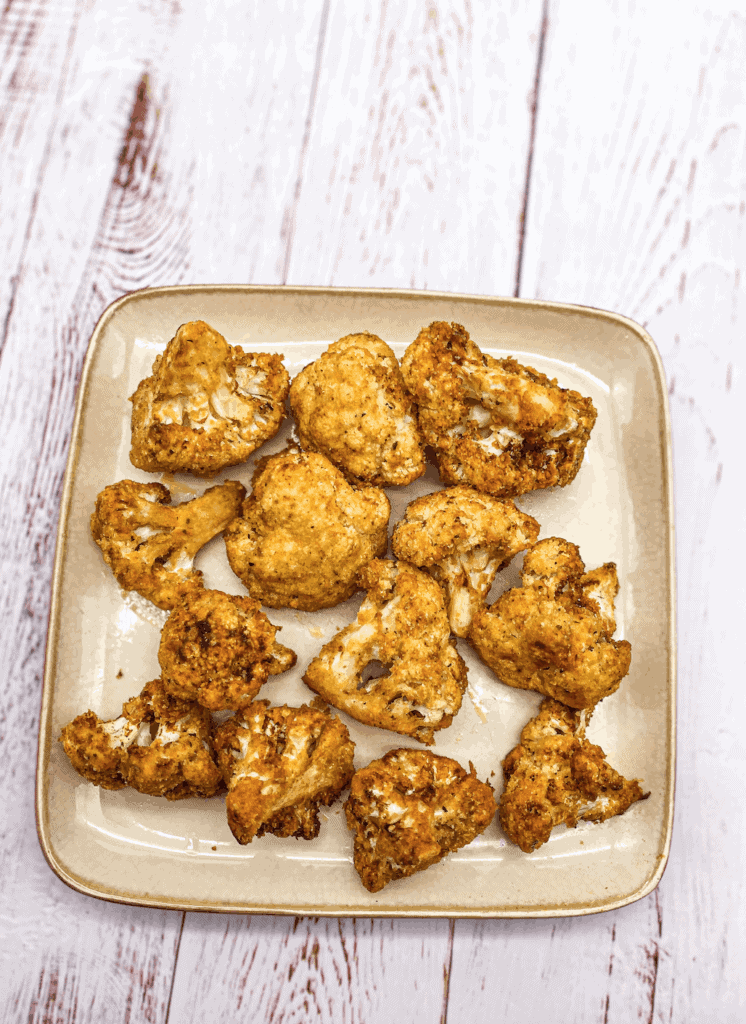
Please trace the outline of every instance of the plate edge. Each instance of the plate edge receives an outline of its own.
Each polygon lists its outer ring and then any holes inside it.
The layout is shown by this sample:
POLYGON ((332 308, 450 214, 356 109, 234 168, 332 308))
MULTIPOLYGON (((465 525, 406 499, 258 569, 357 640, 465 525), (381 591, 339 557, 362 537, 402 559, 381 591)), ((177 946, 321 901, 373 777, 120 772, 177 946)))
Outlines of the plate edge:
POLYGON ((403 289, 243 284, 193 284, 140 289, 120 296, 103 311, 90 338, 78 387, 69 453, 65 473, 56 542, 41 701, 35 789, 35 811, 37 835, 44 856, 51 870, 63 883, 82 894, 112 902, 153 908, 223 913, 266 914, 305 914, 320 916, 512 918, 581 916, 617 909, 648 896, 660 882, 668 862, 672 836, 675 800, 677 675, 675 528, 674 518, 671 425, 664 366, 655 342, 645 328, 624 315, 594 307, 537 299, 403 289), (663 466, 663 483, 667 528, 667 562, 669 590, 668 639, 668 666, 671 698, 668 712, 667 733, 670 755, 667 771, 663 827, 660 834, 658 861, 653 873, 632 893, 602 906, 583 905, 567 908, 488 910, 425 908, 404 909, 390 908, 332 909, 297 905, 277 908, 248 904, 237 907, 224 907, 206 903, 187 903, 158 899, 143 901, 132 896, 90 886, 64 867, 54 852, 47 819, 48 792, 46 779, 50 745, 51 695, 59 630, 59 598, 61 569, 67 545, 67 530, 73 478, 81 446, 80 428, 93 359, 103 330, 120 309, 134 301, 172 294, 187 294, 197 292, 339 294, 429 300, 468 301, 487 305, 550 309, 562 313, 601 318, 620 324, 635 334, 652 359, 662 421, 659 443, 663 466))

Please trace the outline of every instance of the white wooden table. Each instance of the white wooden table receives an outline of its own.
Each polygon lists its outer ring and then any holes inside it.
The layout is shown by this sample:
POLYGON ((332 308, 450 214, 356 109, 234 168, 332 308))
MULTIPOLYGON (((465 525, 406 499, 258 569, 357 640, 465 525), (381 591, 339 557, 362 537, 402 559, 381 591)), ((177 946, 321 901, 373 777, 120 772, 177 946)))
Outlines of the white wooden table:
POLYGON ((0 824, 0 1019, 4 1022, 230 1021, 461 1024, 484 1021, 737 1023, 746 1019, 744 885, 743 657, 737 655, 744 629, 743 450, 736 419, 745 402, 743 272, 746 268, 746 15, 729 2, 630 0, 277 0, 273 5, 230 0, 5 0, 0 11, 0 430, 1 662, 0 732, 5 798, 0 824), (101 310, 123 292, 155 284, 237 282, 408 287, 546 298, 614 309, 646 325, 661 350, 669 383, 676 475, 679 617, 679 766, 675 833, 668 870, 654 894, 614 913, 558 920, 328 920, 186 914, 111 905, 71 892, 49 871, 37 843, 33 814, 35 749, 56 524, 77 382, 88 339, 101 310))

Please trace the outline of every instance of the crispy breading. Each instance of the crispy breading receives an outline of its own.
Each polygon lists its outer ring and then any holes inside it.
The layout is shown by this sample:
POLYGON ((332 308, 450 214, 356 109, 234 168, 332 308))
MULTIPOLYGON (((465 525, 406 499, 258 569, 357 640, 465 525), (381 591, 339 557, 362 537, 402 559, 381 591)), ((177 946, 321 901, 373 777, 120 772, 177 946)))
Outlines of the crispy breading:
POLYGON ((623 813, 634 803, 647 797, 650 793, 643 793, 639 780, 626 780, 606 763, 604 750, 585 739, 585 729, 591 713, 574 710, 555 700, 548 698, 542 702, 539 712, 523 729, 520 743, 503 760, 505 787, 499 806, 500 822, 509 839, 528 854, 548 841, 552 829, 561 823, 574 828, 579 821, 602 822, 613 816, 623 813))
POLYGON ((258 701, 217 728, 215 739, 218 761, 229 791, 226 802, 229 826, 238 842, 244 845, 268 832, 283 837, 314 839, 319 833, 319 806, 332 804, 348 784, 353 774, 354 745, 347 729, 335 715, 303 705, 299 707, 270 707, 268 701, 258 701))
POLYGON ((616 690, 630 668, 631 650, 630 642, 611 639, 615 630, 614 601, 619 588, 615 563, 610 563, 586 573, 577 546, 559 538, 548 538, 537 543, 525 556, 522 574, 523 586, 506 591, 491 607, 485 607, 476 612, 469 637, 482 658, 502 682, 515 687, 537 691, 575 708, 589 708, 616 690))
POLYGON ((194 701, 211 710, 238 709, 249 704, 270 675, 287 670, 296 663, 296 654, 274 640, 277 629, 261 610, 258 602, 248 597, 231 596, 213 589, 188 593, 171 613, 162 631, 158 655, 164 685, 169 693, 184 700, 194 701))
POLYGON ((411 396, 406 391, 396 356, 387 344, 375 335, 366 332, 347 336, 332 344, 320 358, 300 372, 293 381, 290 390, 290 405, 297 422, 300 444, 304 449, 321 452, 350 477, 376 486, 405 485, 424 474, 426 466, 411 396))
POLYGON ((510 358, 497 359, 482 353, 461 325, 436 322, 423 329, 404 354, 401 365, 404 381, 418 408, 418 421, 424 440, 434 447, 442 481, 448 484, 467 484, 500 497, 514 497, 532 490, 570 483, 578 472, 596 415, 592 401, 576 392, 559 387, 556 381, 510 358))
POLYGON ((303 678, 305 683, 326 701, 361 722, 413 737, 428 745, 433 743, 434 731, 448 727, 459 710, 466 687, 466 667, 450 639, 450 627, 445 609, 443 592, 431 577, 405 562, 374 560, 359 573, 360 585, 368 592, 355 621, 325 645, 309 666, 303 678), (368 665, 375 669, 381 666, 385 674, 365 678, 368 665))
POLYGON ((90 519, 92 535, 119 584, 125 590, 135 590, 162 609, 171 610, 183 595, 203 588, 202 571, 193 568, 193 559, 200 548, 221 531, 238 515, 246 492, 240 483, 233 481, 209 488, 201 496, 176 506, 170 506, 171 494, 161 483, 142 483, 125 480, 108 486, 97 496, 95 510, 90 519))
POLYGON ((499 499, 464 486, 457 486, 425 495, 411 502, 393 531, 392 546, 394 555, 428 571, 444 588, 451 628, 460 638, 468 635, 474 613, 482 606, 498 572, 506 566, 515 555, 536 541, 540 528, 538 521, 520 511, 509 499, 499 499))
POLYGON ((400 748, 391 751, 354 774, 345 808, 348 826, 354 833, 354 865, 366 889, 377 893, 390 881, 406 877, 432 866, 449 853, 466 846, 488 827, 494 816, 496 807, 491 785, 478 781, 473 764, 468 774, 455 760, 425 751, 400 748))
POLYGON ((73 767, 86 779, 103 788, 118 789, 129 786, 142 793, 174 800, 190 797, 210 797, 222 789, 221 775, 213 758, 212 721, 208 711, 191 701, 178 700, 167 693, 160 678, 147 683, 141 693, 124 704, 121 716, 115 720, 103 721, 90 710, 79 716, 63 728, 60 739, 73 767))
MULTIPOLYGON (((127 784, 122 773, 122 761, 129 743, 134 742, 138 734, 138 723, 123 717, 110 722, 102 722, 94 712, 88 710, 66 725, 61 732, 60 741, 72 765, 79 774, 101 788, 116 790, 124 788, 127 784)), ((149 726, 143 735, 150 737, 149 726)))
POLYGON ((203 321, 194 321, 181 326, 162 354, 153 363, 152 376, 142 380, 129 400, 133 403, 131 463, 148 472, 181 471, 209 477, 226 467, 244 462, 262 444, 276 434, 284 417, 284 404, 289 390, 289 375, 282 364, 283 356, 264 353, 245 353, 242 347, 229 345, 225 338, 203 321))
POLYGON ((290 449, 259 461, 253 477, 253 492, 244 503, 242 515, 224 533, 229 563, 254 598, 271 607, 289 607, 311 611, 330 607, 348 599, 358 588, 357 573, 370 559, 385 552, 390 505, 382 489, 352 486, 324 455, 290 449))

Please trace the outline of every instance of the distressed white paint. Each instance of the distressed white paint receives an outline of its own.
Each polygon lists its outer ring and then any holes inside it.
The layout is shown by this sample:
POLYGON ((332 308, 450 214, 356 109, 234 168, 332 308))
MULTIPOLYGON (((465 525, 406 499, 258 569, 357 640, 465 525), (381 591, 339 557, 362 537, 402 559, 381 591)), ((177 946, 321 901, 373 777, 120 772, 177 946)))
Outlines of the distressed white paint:
POLYGON ((661 349, 669 378, 675 446, 680 598, 680 763, 677 822, 670 866, 657 892, 632 907, 598 917, 557 921, 337 921, 186 916, 98 903, 65 889, 43 863, 33 830, 33 763, 54 531, 77 375, 94 319, 124 289, 192 280, 395 285, 511 294, 517 274, 523 189, 531 136, 531 97, 539 43, 541 4, 471 2, 224 4, 109 0, 9 0, 0 11, 0 223, 1 427, 5 441, 0 477, 1 657, 7 679, 0 702, 0 735, 6 794, 0 837, 0 1021, 237 1020, 360 1022, 535 1020, 569 1022, 740 1020, 746 996, 742 979, 743 810, 734 797, 746 757, 736 726, 742 665, 735 648, 745 615, 743 553, 730 539, 739 535, 743 504, 735 417, 744 398, 740 285, 744 259, 746 93, 742 66, 746 19, 724 4, 549 3, 521 273, 521 293, 614 308, 645 323, 661 349))

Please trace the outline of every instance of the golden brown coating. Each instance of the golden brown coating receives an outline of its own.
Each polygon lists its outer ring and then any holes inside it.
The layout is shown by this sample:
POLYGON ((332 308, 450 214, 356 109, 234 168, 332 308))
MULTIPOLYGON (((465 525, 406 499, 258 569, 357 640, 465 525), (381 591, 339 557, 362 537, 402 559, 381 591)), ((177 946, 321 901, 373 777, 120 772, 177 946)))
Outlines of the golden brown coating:
POLYGON ((536 520, 518 510, 512 501, 499 499, 463 485, 423 495, 408 505, 404 516, 395 527, 392 540, 393 555, 428 571, 445 590, 451 630, 461 637, 468 636, 474 612, 482 606, 498 572, 506 566, 515 555, 537 541, 540 527, 536 520))
MULTIPOLYGON (((88 710, 66 725, 61 732, 60 741, 72 765, 79 774, 96 785, 109 790, 119 790, 127 785, 122 772, 122 759, 126 754, 127 746, 137 738, 138 724, 125 717, 109 722, 102 722, 94 712, 88 710)), ((145 734, 149 737, 149 726, 145 734)))
POLYGON ((253 838, 269 832, 281 837, 314 839, 319 833, 319 804, 332 804, 348 784, 353 774, 354 745, 345 726, 333 714, 309 707, 270 707, 268 701, 258 701, 217 728, 215 740, 219 764, 229 791, 226 801, 229 827, 240 844, 250 843, 253 838))
POLYGON ((482 353, 461 325, 436 322, 421 331, 417 339, 406 349, 401 366, 405 384, 417 403, 419 424, 425 443, 434 446, 441 477, 446 484, 467 484, 500 497, 514 497, 532 490, 571 483, 578 471, 597 414, 592 401, 576 392, 559 387, 556 381, 509 358, 499 360, 482 353))
POLYGON ((209 797, 222 790, 222 778, 213 757, 211 716, 208 711, 194 703, 173 698, 166 691, 160 678, 147 683, 141 693, 124 704, 121 716, 115 720, 102 721, 90 710, 79 716, 63 728, 60 739, 73 767, 86 779, 103 788, 119 789, 128 785, 140 792, 173 800, 189 797, 209 797))
POLYGON ((125 590, 135 590, 162 609, 171 610, 184 594, 203 589, 202 572, 193 568, 193 559, 200 548, 221 531, 238 515, 246 492, 240 483, 232 481, 207 489, 202 496, 176 506, 170 506, 171 494, 161 483, 142 483, 124 480, 106 487, 98 496, 91 520, 92 535, 119 584, 125 590))
POLYGON ((460 708, 467 681, 465 666, 450 638, 450 629, 441 588, 430 576, 403 562, 375 560, 359 573, 360 585, 369 592, 359 611, 356 622, 347 627, 322 648, 303 676, 304 682, 330 704, 344 711, 362 723, 391 730, 432 745, 434 731, 448 727, 460 708), (367 676, 367 666, 375 671, 383 668, 384 674, 367 676))
POLYGON ((515 687, 537 691, 574 708, 588 708, 615 691, 630 668, 632 646, 626 641, 613 641, 615 627, 614 600, 619 588, 614 562, 586 573, 577 546, 559 538, 548 538, 537 543, 525 556, 522 574, 523 586, 506 591, 492 606, 480 609, 473 619, 470 640, 482 658, 502 682, 515 687))
POLYGON ((290 449, 259 461, 253 477, 253 492, 245 502, 241 518, 235 520, 224 534, 229 563, 254 598, 271 607, 289 607, 311 611, 330 607, 348 599, 358 588, 357 573, 370 559, 386 552, 390 505, 383 491, 373 487, 356 488, 321 454, 290 449))
POLYGON ((637 780, 628 781, 607 764, 603 750, 585 739, 585 729, 591 712, 576 711, 552 699, 544 699, 537 715, 523 729, 520 743, 503 760, 505 788, 500 801, 500 822, 509 839, 528 854, 548 841, 552 829, 561 823, 574 828, 579 821, 602 822, 625 811, 635 802, 647 798, 637 780))
POLYGON ((245 353, 240 346, 230 346, 222 336, 203 321, 194 321, 181 326, 162 354, 153 363, 152 376, 142 380, 133 396, 131 463, 137 467, 150 472, 176 471, 189 472, 199 476, 212 476, 220 470, 246 461, 254 450, 277 433, 284 416, 284 404, 289 390, 289 376, 282 363, 283 356, 263 353, 245 353))
POLYGON ((397 359, 390 347, 375 335, 366 332, 347 336, 332 344, 322 356, 296 376, 290 388, 290 405, 297 422, 300 444, 304 449, 321 452, 350 477, 377 486, 406 485, 423 474, 426 467, 412 401, 405 388, 397 359))
POLYGON ((158 655, 164 685, 169 693, 184 700, 195 701, 212 711, 242 708, 250 703, 269 676, 290 669, 297 662, 295 653, 274 640, 277 629, 261 610, 258 602, 250 598, 228 595, 216 590, 203 590, 187 594, 171 613, 162 631, 158 655))
POLYGON ((354 774, 345 808, 348 826, 354 833, 354 865, 366 889, 371 892, 378 892, 389 882, 426 869, 474 840, 492 822, 496 809, 491 785, 478 781, 472 764, 468 773, 454 760, 424 750, 394 749, 354 774))

